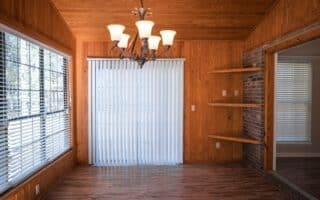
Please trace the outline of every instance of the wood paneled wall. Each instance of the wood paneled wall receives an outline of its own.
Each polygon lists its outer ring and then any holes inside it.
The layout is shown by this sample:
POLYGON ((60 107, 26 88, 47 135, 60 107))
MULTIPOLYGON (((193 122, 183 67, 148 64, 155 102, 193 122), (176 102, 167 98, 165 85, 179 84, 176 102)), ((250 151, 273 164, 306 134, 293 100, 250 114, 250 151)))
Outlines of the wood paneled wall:
POLYGON ((40 199, 44 199, 47 192, 57 180, 67 173, 73 168, 74 164, 74 158, 72 150, 63 155, 55 161, 39 171, 34 175, 30 178, 24 182, 3 195, 4 196, 0 196, 0 200, 23 200, 40 199), (40 188, 40 192, 37 196, 35 189, 36 184, 39 184, 40 188))
MULTIPOLYGON (((265 70, 265 105, 264 109, 265 113, 264 121, 265 129, 265 143, 264 168, 267 170, 271 170, 273 161, 273 143, 274 139, 273 130, 273 117, 274 79, 274 53, 281 50, 294 46, 313 39, 319 37, 320 29, 309 31, 305 29, 312 24, 320 24, 320 0, 278 0, 278 2, 265 18, 255 29, 249 36, 245 42, 245 51, 259 47, 263 47, 263 45, 272 43, 277 40, 278 44, 270 48, 266 49, 266 54, 264 55, 266 72, 265 70)), ((258 154, 260 152, 253 152, 254 154, 258 154)))
POLYGON ((69 28, 54 5, 50 0, 1 0, 0 7, 0 22, 16 30, 25 34, 50 46, 58 49, 62 51, 71 55, 73 53, 72 50, 75 44, 75 39, 69 28))
MULTIPOLYGON (((0 5, 0 23, 11 28, 47 45, 67 54, 71 56, 70 68, 70 83, 71 95, 73 91, 73 81, 72 76, 75 62, 73 61, 75 45, 75 39, 69 28, 55 7, 50 0, 1 0, 0 5)), ((75 151, 69 151, 56 161, 41 170, 24 182, 11 190, 3 196, 0 196, 0 199, 35 199, 43 195, 52 184, 60 177, 69 171, 74 166, 74 157, 75 151), (35 196, 35 184, 40 184, 40 196, 35 196)), ((71 120, 71 130, 73 138, 75 137, 73 133, 74 127, 73 120, 71 120)), ((71 106, 71 119, 73 119, 73 104, 71 106)))
MULTIPOLYGON (((171 57, 183 57, 187 60, 185 61, 184 110, 184 161, 187 163, 206 163, 212 161, 221 161, 219 162, 241 159, 241 150, 240 146, 229 143, 222 143, 221 149, 215 151, 213 142, 208 139, 208 135, 214 131, 237 131, 242 128, 241 121, 240 110, 213 109, 207 105, 208 101, 212 98, 211 92, 221 95, 221 91, 214 91, 215 87, 223 88, 228 90, 235 86, 241 91, 242 84, 239 84, 238 79, 232 79, 231 77, 224 79, 215 79, 206 73, 215 68, 237 67, 241 66, 242 60, 243 42, 237 41, 177 41, 174 46, 171 53, 171 57), (191 105, 196 105, 196 112, 191 112, 191 105), (233 112, 237 113, 231 118, 229 117, 233 112)), ((76 61, 77 65, 76 72, 76 118, 77 136, 76 141, 77 145, 77 157, 80 164, 88 164, 88 69, 86 57, 113 57, 118 56, 118 53, 110 52, 111 45, 107 42, 91 42, 77 41, 76 56, 76 61)))
POLYGON ((320 22, 320 0, 279 0, 279 1, 260 24, 256 28, 250 35, 247 39, 245 45, 245 49, 251 49, 263 45, 263 44, 274 40, 288 33, 305 27, 313 23, 320 22))

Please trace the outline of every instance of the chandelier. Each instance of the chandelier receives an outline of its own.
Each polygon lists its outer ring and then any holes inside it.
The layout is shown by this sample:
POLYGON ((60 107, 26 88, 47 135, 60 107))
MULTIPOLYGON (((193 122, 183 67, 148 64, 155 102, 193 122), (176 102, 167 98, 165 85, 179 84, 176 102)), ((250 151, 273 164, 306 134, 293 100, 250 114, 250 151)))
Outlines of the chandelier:
POLYGON ((111 24, 106 27, 109 31, 111 40, 113 43, 112 49, 117 48, 120 50, 120 58, 128 58, 137 61, 141 68, 147 61, 156 59, 156 53, 158 49, 161 38, 164 49, 164 53, 168 51, 173 44, 174 39, 176 32, 172 30, 164 30, 160 31, 161 37, 156 35, 152 35, 152 29, 154 25, 154 22, 150 20, 145 20, 145 16, 149 16, 152 14, 149 9, 144 8, 143 0, 140 0, 140 8, 136 8, 131 12, 135 15, 139 17, 139 20, 135 23, 138 30, 130 44, 128 44, 130 36, 124 33, 125 26, 118 24, 111 24), (135 49, 139 37, 141 44, 140 51, 137 52, 135 49))

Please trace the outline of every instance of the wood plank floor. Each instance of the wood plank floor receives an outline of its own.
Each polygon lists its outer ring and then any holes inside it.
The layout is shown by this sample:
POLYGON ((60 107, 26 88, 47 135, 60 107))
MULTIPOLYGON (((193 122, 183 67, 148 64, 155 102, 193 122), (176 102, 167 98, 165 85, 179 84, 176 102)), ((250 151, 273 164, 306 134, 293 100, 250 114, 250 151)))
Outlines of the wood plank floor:
POLYGON ((277 173, 284 177, 302 189, 314 196, 320 199, 320 158, 277 158, 277 173))
POLYGON ((257 172, 240 164, 229 164, 227 165, 193 165, 171 166, 145 166, 123 167, 79 167, 69 174, 54 187, 49 191, 46 200, 69 199, 85 200, 89 199, 100 200, 104 199, 121 200, 156 199, 167 200, 205 200, 209 199, 252 200, 254 199, 265 200, 287 199, 286 195, 280 191, 257 172))

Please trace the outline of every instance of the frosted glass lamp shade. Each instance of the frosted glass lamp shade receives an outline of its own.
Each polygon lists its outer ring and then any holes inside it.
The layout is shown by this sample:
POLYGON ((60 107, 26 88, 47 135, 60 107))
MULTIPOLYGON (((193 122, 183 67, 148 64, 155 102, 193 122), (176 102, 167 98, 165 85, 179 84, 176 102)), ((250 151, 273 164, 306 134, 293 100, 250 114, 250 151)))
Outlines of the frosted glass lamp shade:
POLYGON ((152 29, 154 25, 154 22, 149 20, 140 20, 136 22, 136 25, 138 29, 140 39, 141 38, 147 38, 151 36, 152 29))
POLYGON ((122 35, 125 28, 125 26, 118 24, 111 24, 107 26, 108 29, 110 34, 111 40, 112 41, 120 41, 122 35))
POLYGON ((159 43, 161 39, 161 37, 157 36, 150 36, 148 39, 148 46, 150 50, 157 50, 159 45, 159 43))
POLYGON ((129 39, 130 37, 130 35, 126 34, 122 34, 121 38, 118 44, 118 47, 121 48, 127 48, 129 39))
POLYGON ((164 31, 160 31, 160 33, 162 38, 162 42, 164 46, 172 46, 173 44, 174 38, 176 34, 176 31, 170 30, 162 30, 164 31))

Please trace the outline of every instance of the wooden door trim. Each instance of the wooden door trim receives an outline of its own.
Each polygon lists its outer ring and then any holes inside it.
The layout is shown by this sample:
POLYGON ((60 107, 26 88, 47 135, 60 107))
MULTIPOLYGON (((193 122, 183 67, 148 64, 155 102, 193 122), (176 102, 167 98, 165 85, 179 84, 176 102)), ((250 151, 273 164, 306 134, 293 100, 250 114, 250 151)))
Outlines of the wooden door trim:
POLYGON ((265 122, 264 126, 265 130, 265 141, 264 162, 264 170, 268 171, 273 169, 274 143, 274 91, 275 59, 275 54, 280 51, 315 39, 320 38, 320 28, 313 29, 314 27, 309 30, 303 29, 303 32, 294 37, 288 39, 286 38, 274 45, 265 48, 265 108, 264 106, 265 112, 265 122))

